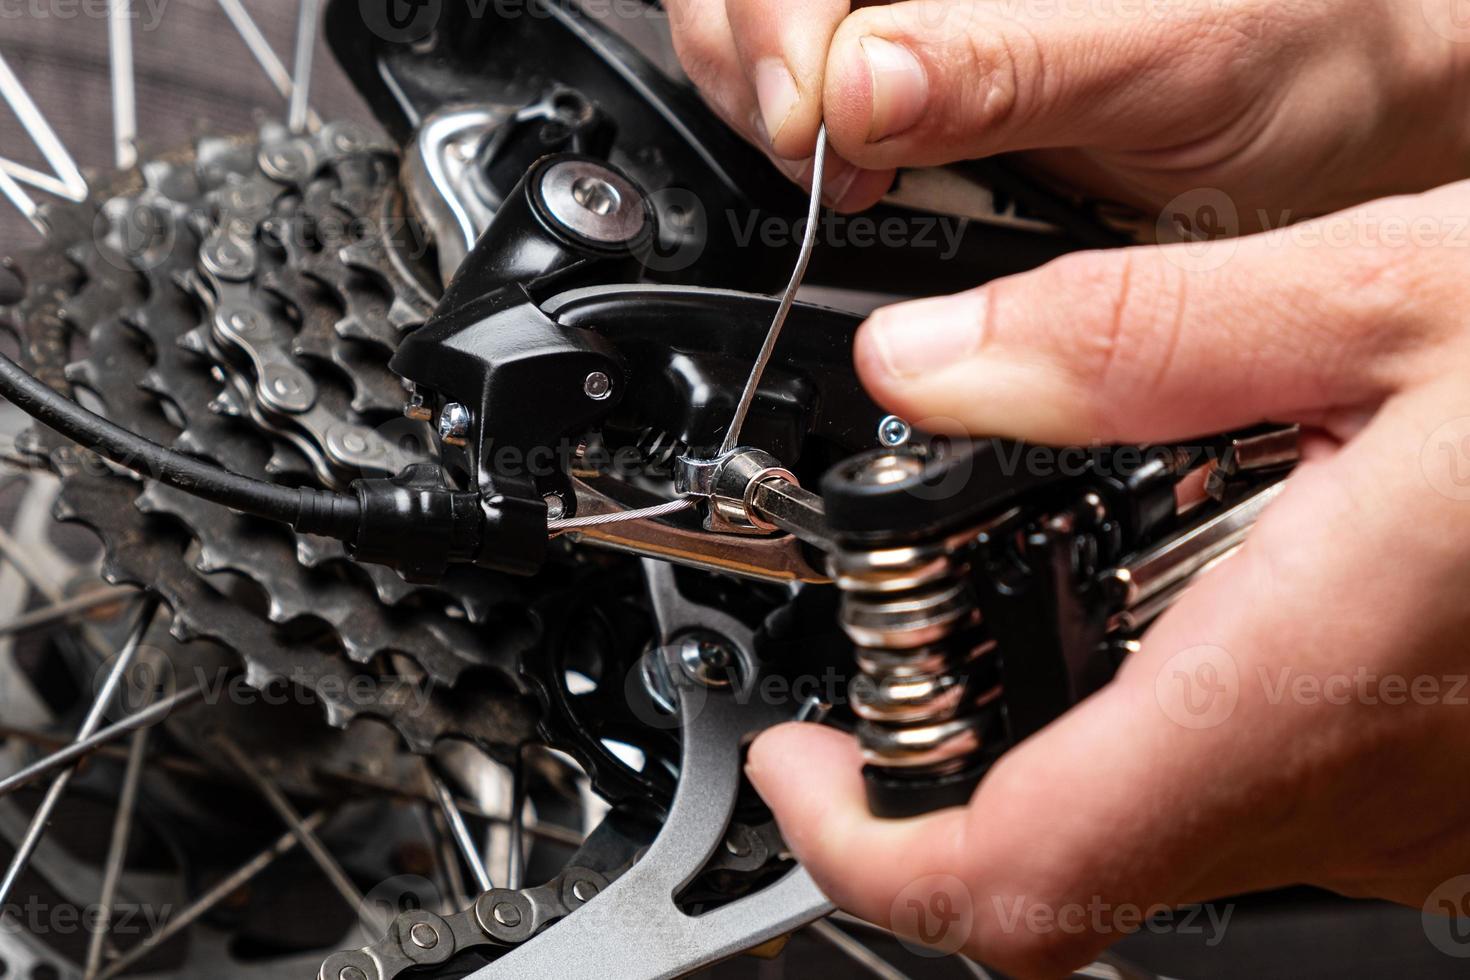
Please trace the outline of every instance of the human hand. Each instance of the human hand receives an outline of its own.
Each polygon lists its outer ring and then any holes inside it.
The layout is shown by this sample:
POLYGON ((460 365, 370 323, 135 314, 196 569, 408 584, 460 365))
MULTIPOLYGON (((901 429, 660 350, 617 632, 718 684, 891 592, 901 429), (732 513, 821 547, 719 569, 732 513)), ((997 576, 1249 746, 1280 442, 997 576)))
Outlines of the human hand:
POLYGON ((834 151, 825 185, 828 203, 852 211, 874 204, 890 187, 894 167, 933 165, 1015 151, 1030 151, 1034 163, 1085 190, 1152 209, 1193 187, 1217 187, 1235 199, 1249 231, 1260 208, 1274 219, 1286 205, 1299 217, 1321 214, 1387 194, 1421 190, 1466 176, 1466 44, 1446 27, 1453 0, 1398 3, 1385 0, 1091 0, 918 0, 858 5, 838 0, 667 0, 675 43, 687 72, 716 111, 800 181, 810 181, 810 156, 824 111, 834 151))
POLYGON ((967 806, 898 822, 868 816, 856 744, 841 732, 812 725, 783 725, 753 743, 748 770, 795 853, 834 902, 869 920, 909 932, 912 892, 948 880, 974 912, 961 938, 967 953, 1019 977, 1064 975, 1140 924, 1118 910, 1173 906, 1297 882, 1421 907, 1446 880, 1470 870, 1470 782, 1463 777, 1470 746, 1470 602, 1470 200, 1470 181, 1241 239, 1075 254, 955 297, 921 300, 880 310, 860 330, 855 354, 862 380, 880 403, 920 425, 1061 444, 1179 440, 1271 420, 1308 426, 1307 455, 1239 553, 1203 576, 1151 630, 1112 683, 998 761, 967 806))

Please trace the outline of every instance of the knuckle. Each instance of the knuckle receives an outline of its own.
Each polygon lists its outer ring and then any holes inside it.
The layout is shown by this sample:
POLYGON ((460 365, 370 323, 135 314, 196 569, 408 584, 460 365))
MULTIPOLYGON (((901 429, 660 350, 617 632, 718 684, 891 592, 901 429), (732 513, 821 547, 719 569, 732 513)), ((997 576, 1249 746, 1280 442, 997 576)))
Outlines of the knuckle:
POLYGON ((1070 359, 1079 382, 1091 386, 1126 389, 1156 383, 1166 373, 1183 324, 1184 287, 1181 270, 1167 262, 1149 261, 1149 247, 1111 252, 1083 252, 1059 261, 1056 279, 1069 297, 1076 297, 1079 310, 1093 306, 1092 328, 1079 333, 1059 324, 1069 332, 1057 342, 1074 345, 1076 356, 1070 359))
POLYGON ((729 76, 731 67, 727 50, 716 32, 707 24, 686 23, 682 29, 676 27, 673 34, 674 51, 682 67, 693 83, 703 90, 721 87, 729 76))

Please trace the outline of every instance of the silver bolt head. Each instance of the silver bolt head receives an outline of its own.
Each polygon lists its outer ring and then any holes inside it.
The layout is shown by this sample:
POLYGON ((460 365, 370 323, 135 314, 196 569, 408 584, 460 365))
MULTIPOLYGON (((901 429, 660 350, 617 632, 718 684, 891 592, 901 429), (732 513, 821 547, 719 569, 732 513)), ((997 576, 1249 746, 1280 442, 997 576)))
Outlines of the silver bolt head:
POLYGON ((412 926, 410 930, 410 940, 418 947, 424 949, 431 949, 438 945, 439 935, 432 925, 425 922, 421 922, 412 926))
POLYGON ((511 903, 503 902, 494 906, 493 916, 497 923, 508 928, 514 928, 522 923, 522 914, 519 908, 511 903))
POLYGON ((547 508, 547 520, 559 520, 565 515, 566 509, 565 501, 558 494, 552 493, 548 493, 543 498, 547 508))
POLYGON ((440 437, 444 439, 464 439, 469 433, 473 420, 471 412, 463 404, 451 402, 445 405, 441 411, 438 429, 440 437))
POLYGON ((888 448, 895 448, 907 444, 912 436, 912 428, 903 418, 890 414, 881 420, 878 427, 878 438, 881 444, 888 448))
POLYGON ((690 637, 684 640, 678 650, 680 662, 685 672, 690 678, 703 686, 720 688, 730 686, 737 659, 729 648, 719 643, 706 639, 690 637))
POLYGON ((612 381, 606 373, 599 371, 595 371, 588 374, 584 381, 584 393, 590 398, 597 401, 605 400, 610 396, 612 389, 612 381))

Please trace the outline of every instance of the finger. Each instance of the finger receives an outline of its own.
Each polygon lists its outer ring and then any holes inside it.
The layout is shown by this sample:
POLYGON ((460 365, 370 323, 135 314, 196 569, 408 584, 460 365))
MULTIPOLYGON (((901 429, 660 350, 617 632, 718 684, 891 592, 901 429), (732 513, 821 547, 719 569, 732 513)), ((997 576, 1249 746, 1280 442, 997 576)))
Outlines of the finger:
MULTIPOLYGON (((725 0, 678 0, 670 5, 671 26, 676 52, 685 70, 708 105, 726 123, 765 153, 777 168, 804 189, 810 190, 813 172, 812 147, 807 147, 801 159, 786 159, 775 152, 751 81, 747 78, 726 9, 725 0)), ((850 163, 837 152, 829 152, 823 182, 823 201, 839 211, 858 211, 876 204, 894 183, 894 169, 863 170, 850 163)))
POLYGON ((923 300, 879 310, 861 329, 854 352, 860 375, 877 401, 925 428, 1066 443, 1163 440, 1225 430, 1267 419, 1319 422, 1344 409, 1373 406, 1406 380, 1445 370, 1436 360, 1433 341, 1445 319, 1436 309, 1453 278, 1440 250, 1358 244, 1364 228, 1445 208, 1463 214, 1462 191, 1383 201, 1365 209, 1250 238, 1077 254, 957 296, 923 300))
MULTIPOLYGON (((879 821, 868 816, 855 746, 842 734, 790 725, 763 735, 751 749, 751 778, 774 812, 793 851, 834 901, 864 918, 893 927, 905 926, 904 910, 940 891, 970 913, 957 921, 965 951, 1004 972, 1025 976, 1065 976, 1160 909, 1298 880, 1335 865, 1362 838, 1343 808, 1357 816, 1395 805, 1378 794, 1331 790, 1376 750, 1372 766, 1415 772, 1406 759, 1385 756, 1382 728, 1327 705, 1275 701, 1265 671, 1281 664, 1318 665, 1343 650, 1396 649, 1406 623, 1395 615, 1369 627, 1351 615, 1328 622, 1301 613, 1331 599, 1376 606, 1360 574, 1364 563, 1381 554, 1393 522, 1371 475, 1381 469, 1357 457, 1309 467, 1272 508, 1244 549, 1201 579, 1145 639, 1117 680, 1002 758, 967 807, 905 821, 879 821), (1212 687, 1179 685, 1209 668, 1212 687), (1364 505, 1378 518, 1364 530, 1364 505)), ((1405 616, 1424 617, 1441 596, 1412 598, 1405 616)))
POLYGON ((1094 17, 1058 16, 1030 5, 1002 4, 987 0, 911 0, 854 11, 837 29, 828 56, 825 84, 826 119, 837 147, 862 167, 931 165, 1011 151, 1063 145, 1113 147, 1126 132, 1128 150, 1180 146, 1218 126, 1229 109, 1249 104, 1265 83, 1258 67, 1286 31, 1241 30, 1236 5, 1196 5, 1160 16, 1147 4, 1094 17))
POLYGON ((802 159, 812 156, 821 116, 823 77, 829 45, 840 23, 850 10, 850 0, 804 0, 800 4, 785 0, 726 0, 726 11, 746 78, 754 88, 772 150, 781 158, 802 159))
POLYGON ((727 123, 750 138, 754 137, 751 94, 742 70, 739 55, 726 13, 724 0, 667 0, 674 50, 685 72, 707 104, 727 123))

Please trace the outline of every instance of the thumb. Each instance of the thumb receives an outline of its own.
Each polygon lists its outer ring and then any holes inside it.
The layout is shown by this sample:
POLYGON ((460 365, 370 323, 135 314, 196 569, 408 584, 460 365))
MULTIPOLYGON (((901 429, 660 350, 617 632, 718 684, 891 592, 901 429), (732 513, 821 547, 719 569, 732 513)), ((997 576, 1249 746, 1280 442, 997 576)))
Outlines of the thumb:
MULTIPOLYGON (((873 396, 886 407, 932 431, 965 432, 1057 443, 1166 440, 1237 428, 1264 420, 1320 423, 1332 411, 1373 405, 1424 368, 1430 292, 1405 283, 1400 271, 1436 262, 1405 263, 1405 248, 1330 245, 1364 217, 1344 215, 1250 238, 1080 253, 956 296, 920 300, 878 310, 861 329, 854 345, 858 372, 873 396)), ((1377 203, 1380 212, 1412 211, 1403 199, 1377 203)))
POLYGON ((1061 146, 1116 146, 1124 133, 1132 149, 1178 146, 1217 131, 1220 117, 1251 103, 1265 87, 1264 76, 1242 70, 1244 65, 1270 63, 1274 50, 1289 45, 1297 32, 1292 12, 1264 11, 1258 16, 1279 29, 1239 29, 1246 16, 1233 5, 1187 5, 1162 17, 1145 2, 1104 15, 1059 16, 1031 5, 979 0, 908 0, 856 9, 836 30, 828 55, 824 86, 825 114, 834 143, 845 157, 864 167, 933 165, 1005 152, 1061 146))

